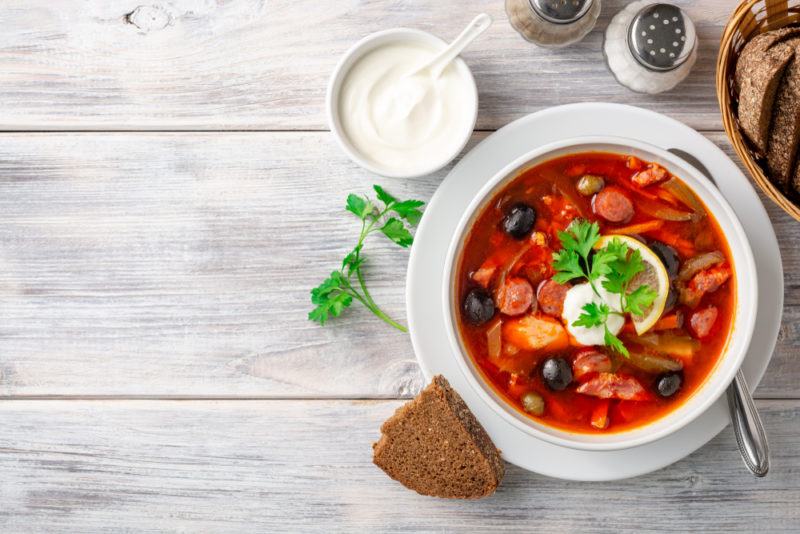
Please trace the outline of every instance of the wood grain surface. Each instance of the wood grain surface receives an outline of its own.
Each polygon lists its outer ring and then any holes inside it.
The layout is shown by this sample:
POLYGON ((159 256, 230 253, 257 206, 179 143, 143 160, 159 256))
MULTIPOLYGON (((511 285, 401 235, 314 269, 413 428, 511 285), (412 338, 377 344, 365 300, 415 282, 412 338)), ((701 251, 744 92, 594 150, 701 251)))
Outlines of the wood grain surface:
MULTIPOLYGON (((779 239, 786 278, 784 318, 776 352, 756 396, 771 442, 773 467, 767 479, 755 480, 744 470, 730 428, 693 455, 659 472, 623 482, 586 484, 547 479, 511 466, 498 494, 481 502, 455 502, 424 498, 402 488, 371 464, 371 447, 381 422, 423 385, 409 340, 357 307, 324 329, 307 321, 308 293, 352 247, 357 227, 342 209, 347 192, 367 192, 376 181, 399 196, 429 199, 448 170, 412 181, 378 178, 348 162, 325 129, 324 88, 341 54, 366 33, 397 26, 417 27, 451 40, 478 11, 490 12, 496 24, 463 55, 475 75, 481 97, 477 127, 471 146, 511 120, 553 105, 585 101, 621 102, 659 111, 696 127, 733 157, 723 132, 713 89, 716 47, 734 0, 677 1, 697 24, 701 55, 690 77, 674 91, 657 96, 638 95, 620 87, 606 70, 600 49, 604 27, 626 1, 604 0, 599 25, 581 44, 551 52, 530 46, 506 23, 502 0, 414 1, 118 0, 7 0, 0 5, 0 532, 398 532, 402 531, 683 532, 798 532, 800 492, 800 364, 800 236, 795 222, 762 196, 779 239)), ((405 323, 404 284, 408 253, 377 238, 368 244, 368 277, 375 299, 394 317, 405 323)))
POLYGON ((758 401, 773 448, 773 468, 768 478, 757 480, 746 472, 729 428, 695 454, 659 472, 624 481, 605 483, 579 483, 550 479, 510 466, 496 495, 481 501, 451 501, 419 496, 388 478, 371 461, 371 443, 377 439, 379 424, 400 405, 400 401, 160 401, 7 401, 0 404, 0 420, 7 422, 0 434, 0 524, 5 532, 24 532, 34 524, 39 532, 407 532, 490 532, 507 531, 616 533, 621 532, 743 532, 796 533, 800 518, 800 485, 798 449, 800 409, 795 401, 758 401))
MULTIPOLYGON (((327 133, 239 133, 87 134, 0 134, 0 334, 5 345, 0 363, 0 393, 6 397, 80 395, 255 397, 391 397, 412 395, 422 383, 409 339, 358 307, 323 328, 307 320, 309 291, 338 264, 357 238, 358 225, 343 209, 346 192, 367 192, 376 180, 398 196, 429 199, 446 170, 413 182, 376 178, 343 158, 327 133)), ((781 242, 787 286, 784 328, 779 345, 758 396, 796 398, 800 369, 795 361, 800 300, 800 242, 792 220, 768 202, 781 242)), ((367 245, 368 277, 376 299, 393 317, 405 320, 404 293, 407 252, 377 236, 367 245)), ((712 140, 727 147, 723 134, 711 134, 712 140)))
POLYGON ((699 59, 689 78, 678 89, 656 97, 635 94, 618 85, 605 67, 601 49, 603 31, 612 15, 628 2, 624 0, 604 0, 602 16, 595 30, 583 41, 560 52, 538 49, 521 38, 507 22, 502 0, 421 1, 261 0, 148 0, 91 1, 79 0, 5 0, 0 18, 0 70, 4 79, 0 87, 0 129, 44 130, 61 129, 250 129, 314 130, 327 129, 323 103, 327 82, 340 56, 355 42, 371 32, 402 25, 428 31, 450 40, 479 12, 489 12, 496 21, 487 33, 463 55, 475 74, 480 96, 479 129, 495 129, 530 112, 558 104, 586 101, 626 102, 663 112, 700 129, 722 129, 714 92, 715 57, 721 30, 735 3, 731 0, 677 1, 696 22, 699 40, 699 59))

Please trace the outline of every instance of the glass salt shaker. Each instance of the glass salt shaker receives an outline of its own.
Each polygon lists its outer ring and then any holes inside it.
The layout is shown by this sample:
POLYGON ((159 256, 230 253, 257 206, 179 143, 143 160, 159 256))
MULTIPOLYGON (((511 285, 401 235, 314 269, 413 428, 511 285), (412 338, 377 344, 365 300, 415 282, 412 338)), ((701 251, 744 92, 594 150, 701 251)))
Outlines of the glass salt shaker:
POLYGON ((678 7, 667 3, 652 3, 647 0, 641 0, 632 3, 618 13, 610 22, 605 34, 604 51, 607 66, 620 84, 636 92, 655 94, 671 89, 687 77, 697 58, 697 39, 694 25, 689 17, 678 7))
POLYGON ((505 7, 511 25, 526 39, 539 46, 551 48, 566 46, 581 40, 588 34, 595 25, 601 11, 601 0, 506 0, 505 7))

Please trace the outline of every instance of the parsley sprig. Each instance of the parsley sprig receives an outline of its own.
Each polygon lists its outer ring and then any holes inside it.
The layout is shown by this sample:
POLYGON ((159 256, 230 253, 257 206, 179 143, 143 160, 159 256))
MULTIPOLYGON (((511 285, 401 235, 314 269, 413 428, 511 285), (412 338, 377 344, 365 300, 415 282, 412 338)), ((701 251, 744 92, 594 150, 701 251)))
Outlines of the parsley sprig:
POLYGON ((361 303, 383 321, 403 332, 407 332, 406 327, 393 320, 376 304, 367 288, 362 267, 366 261, 363 252, 365 240, 372 233, 379 232, 401 247, 406 248, 412 244, 413 238, 409 228, 417 225, 422 215, 421 208, 425 203, 418 200, 398 200, 378 185, 373 186, 380 205, 366 196, 351 194, 347 197, 345 209, 358 217, 361 222, 361 231, 356 245, 345 257, 339 270, 336 270, 317 287, 311 290, 311 302, 315 306, 308 315, 309 319, 323 325, 332 317, 337 317, 356 300, 361 303))
POLYGON ((630 283, 638 274, 646 269, 639 250, 632 250, 621 240, 613 239, 604 247, 598 250, 593 250, 600 238, 599 225, 583 220, 576 220, 568 227, 566 232, 559 232, 558 236, 562 246, 562 250, 553 254, 553 265, 557 272, 553 278, 557 282, 562 284, 576 279, 584 279, 589 283, 595 293, 600 296, 596 284, 598 280, 607 292, 620 295, 620 310, 613 309, 606 303, 588 303, 582 307, 583 312, 572 325, 589 328, 604 326, 604 344, 619 353, 628 356, 628 351, 620 339, 608 329, 607 322, 610 315, 618 315, 624 317, 626 313, 638 316, 642 316, 658 295, 648 284, 642 284, 629 292, 630 283))

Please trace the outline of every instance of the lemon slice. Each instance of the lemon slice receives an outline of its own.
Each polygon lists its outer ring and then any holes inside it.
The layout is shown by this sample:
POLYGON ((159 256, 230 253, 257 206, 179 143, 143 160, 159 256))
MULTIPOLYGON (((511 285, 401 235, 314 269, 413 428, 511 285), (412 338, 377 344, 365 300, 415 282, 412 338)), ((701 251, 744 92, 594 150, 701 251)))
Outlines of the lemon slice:
POLYGON ((607 235, 600 238, 594 248, 599 249, 603 248, 613 240, 617 239, 626 244, 629 250, 638 250, 645 265, 645 270, 636 275, 629 284, 628 289, 629 293, 635 290, 642 285, 648 285, 657 292, 657 296, 651 305, 644 310, 644 315, 640 316, 636 315, 631 316, 636 332, 640 336, 653 327, 663 313, 670 288, 669 276, 665 267, 657 255, 647 246, 641 242, 629 236, 621 235, 607 235))

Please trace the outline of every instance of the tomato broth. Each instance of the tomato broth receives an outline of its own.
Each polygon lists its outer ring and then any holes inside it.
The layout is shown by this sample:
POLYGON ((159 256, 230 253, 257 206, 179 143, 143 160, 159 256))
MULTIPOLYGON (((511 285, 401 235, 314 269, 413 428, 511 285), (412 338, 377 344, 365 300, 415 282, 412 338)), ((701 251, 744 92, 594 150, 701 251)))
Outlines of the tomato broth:
MULTIPOLYGON (((727 242, 715 218, 686 184, 659 165, 621 154, 589 152, 559 157, 524 170, 499 190, 480 212, 466 236, 457 267, 455 299, 458 328, 466 351, 489 384, 514 408, 539 422, 573 432, 597 433, 625 431, 645 425, 674 410, 695 393, 713 371, 727 345, 735 311, 735 275, 727 242), (640 315, 628 313, 617 335, 628 355, 603 342, 587 345, 576 338, 579 328, 565 319, 567 298, 584 280, 578 278, 560 284, 552 279, 558 272, 553 255, 563 251, 562 233, 574 231, 578 222, 595 223, 601 236, 619 236, 610 240, 631 244, 622 261, 630 261, 639 242, 642 258, 659 258, 645 265, 650 289, 667 287, 662 312, 653 312, 660 296, 640 315), (633 320, 654 322, 645 332, 638 332, 633 320)), ((593 251, 583 264, 588 269, 599 253, 593 251)), ((631 300, 630 288, 614 298, 631 300)))

